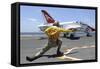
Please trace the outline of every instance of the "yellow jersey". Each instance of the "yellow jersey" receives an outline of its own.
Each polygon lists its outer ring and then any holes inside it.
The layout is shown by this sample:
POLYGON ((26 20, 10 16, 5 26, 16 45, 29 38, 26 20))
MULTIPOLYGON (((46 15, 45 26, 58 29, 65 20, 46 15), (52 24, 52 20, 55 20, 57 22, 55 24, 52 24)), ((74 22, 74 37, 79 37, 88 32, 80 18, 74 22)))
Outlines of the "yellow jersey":
POLYGON ((51 26, 49 27, 44 31, 47 35, 49 38, 54 40, 58 39, 61 32, 72 32, 72 30, 65 30, 65 29, 54 26, 51 26))

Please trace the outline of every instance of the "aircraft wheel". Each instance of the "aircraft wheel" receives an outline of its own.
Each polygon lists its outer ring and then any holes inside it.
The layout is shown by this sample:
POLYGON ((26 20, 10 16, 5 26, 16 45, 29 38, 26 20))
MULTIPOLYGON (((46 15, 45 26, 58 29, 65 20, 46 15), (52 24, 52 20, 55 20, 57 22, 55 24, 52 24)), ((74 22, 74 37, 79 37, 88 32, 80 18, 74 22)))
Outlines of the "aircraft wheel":
POLYGON ((86 36, 88 37, 92 37, 91 36, 88 32, 86 36))
POLYGON ((64 34, 63 37, 66 37, 66 34, 64 34))
POLYGON ((70 38, 74 38, 74 34, 72 34, 71 33, 70 38))

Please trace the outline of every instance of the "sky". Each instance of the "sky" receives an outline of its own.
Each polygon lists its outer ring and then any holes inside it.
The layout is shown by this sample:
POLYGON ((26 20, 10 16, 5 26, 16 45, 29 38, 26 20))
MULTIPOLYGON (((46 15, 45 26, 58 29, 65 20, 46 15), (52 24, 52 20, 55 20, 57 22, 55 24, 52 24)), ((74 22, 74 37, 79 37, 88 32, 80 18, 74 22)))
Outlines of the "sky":
POLYGON ((75 21, 80 21, 84 22, 84 23, 89 25, 95 28, 95 10, 91 9, 83 9, 69 8, 64 8, 52 7, 48 7, 34 6, 29 6, 21 5, 20 8, 20 29, 21 33, 26 32, 34 32, 32 33, 36 32, 40 32, 40 28, 39 30, 38 25, 44 24, 45 22, 44 16, 43 15, 41 11, 41 10, 45 10, 56 20, 60 22, 64 22, 75 21))

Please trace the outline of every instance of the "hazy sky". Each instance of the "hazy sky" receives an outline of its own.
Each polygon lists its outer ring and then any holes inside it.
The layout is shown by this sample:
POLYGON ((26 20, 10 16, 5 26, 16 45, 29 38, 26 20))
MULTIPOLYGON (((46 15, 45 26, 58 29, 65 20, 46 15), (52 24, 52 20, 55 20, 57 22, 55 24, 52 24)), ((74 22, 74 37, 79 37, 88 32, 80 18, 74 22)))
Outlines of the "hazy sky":
POLYGON ((45 10, 56 20, 60 22, 76 21, 81 21, 93 27, 95 27, 95 10, 83 9, 69 8, 64 8, 50 7, 46 7, 32 6, 26 6, 22 5, 20 8, 20 12, 21 16, 20 15, 21 20, 20 18, 21 23, 20 21, 21 26, 20 24, 21 33, 22 32, 39 32, 40 30, 38 27, 38 25, 44 24, 45 22, 45 20, 42 13, 41 14, 41 10, 45 10))

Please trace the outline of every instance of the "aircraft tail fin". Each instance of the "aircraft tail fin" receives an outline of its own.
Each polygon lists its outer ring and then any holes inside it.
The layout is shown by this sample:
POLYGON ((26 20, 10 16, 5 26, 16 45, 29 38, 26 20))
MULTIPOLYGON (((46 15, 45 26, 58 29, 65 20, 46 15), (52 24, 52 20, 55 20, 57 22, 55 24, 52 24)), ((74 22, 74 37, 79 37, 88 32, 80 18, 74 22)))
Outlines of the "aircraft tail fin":
POLYGON ((92 30, 93 31, 94 31, 96 30, 92 27, 88 25, 81 22, 81 24, 86 26, 92 30))
POLYGON ((95 31, 95 29, 89 26, 88 27, 93 31, 95 31))
POLYGON ((43 14, 48 24, 49 23, 50 25, 50 23, 54 23, 55 21, 45 10, 41 10, 41 11, 43 14))

